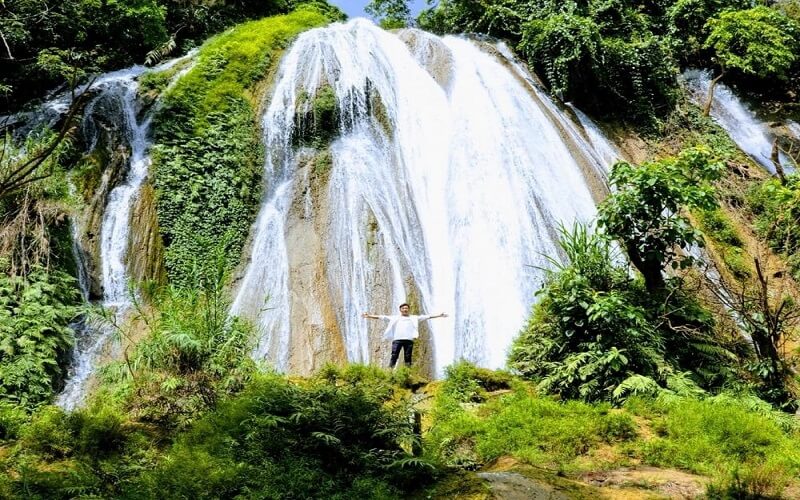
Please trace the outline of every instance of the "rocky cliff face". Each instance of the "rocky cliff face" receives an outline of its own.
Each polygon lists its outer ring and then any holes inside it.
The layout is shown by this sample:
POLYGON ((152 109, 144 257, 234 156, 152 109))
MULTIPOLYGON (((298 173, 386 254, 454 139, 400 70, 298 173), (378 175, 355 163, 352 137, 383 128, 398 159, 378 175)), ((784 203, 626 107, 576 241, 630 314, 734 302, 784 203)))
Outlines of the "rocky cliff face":
POLYGON ((289 359, 289 370, 294 373, 309 374, 329 362, 339 364, 346 361, 343 340, 336 321, 335 306, 331 299, 331 290, 335 291, 335 285, 328 282, 325 263, 325 250, 328 221, 328 207, 327 184, 329 165, 325 166, 324 152, 302 163, 299 175, 308 182, 296 184, 286 226, 286 241, 289 260, 289 275, 291 337, 289 359))
POLYGON ((110 192, 127 175, 129 150, 121 141, 121 132, 110 123, 97 122, 96 144, 90 153, 85 156, 86 166, 76 182, 83 205, 75 216, 76 225, 77 247, 82 254, 88 280, 89 298, 94 301, 103 297, 100 245, 101 227, 105 208, 110 192))
POLYGON ((142 186, 138 197, 134 200, 134 207, 132 211, 131 232, 127 254, 128 268, 132 281, 137 282, 152 281, 158 283, 164 283, 166 279, 163 257, 163 242, 159 231, 155 200, 155 193, 153 188, 148 182, 142 186))

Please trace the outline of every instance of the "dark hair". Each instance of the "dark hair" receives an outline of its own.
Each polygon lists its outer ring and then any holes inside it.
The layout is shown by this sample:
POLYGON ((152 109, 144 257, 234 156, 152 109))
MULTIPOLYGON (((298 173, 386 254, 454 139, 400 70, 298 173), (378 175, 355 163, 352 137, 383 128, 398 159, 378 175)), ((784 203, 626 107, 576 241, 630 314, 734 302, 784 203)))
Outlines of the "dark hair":
POLYGON ((405 305, 406 306, 410 308, 409 304, 408 303, 404 303, 400 305, 398 309, 402 309, 405 305))

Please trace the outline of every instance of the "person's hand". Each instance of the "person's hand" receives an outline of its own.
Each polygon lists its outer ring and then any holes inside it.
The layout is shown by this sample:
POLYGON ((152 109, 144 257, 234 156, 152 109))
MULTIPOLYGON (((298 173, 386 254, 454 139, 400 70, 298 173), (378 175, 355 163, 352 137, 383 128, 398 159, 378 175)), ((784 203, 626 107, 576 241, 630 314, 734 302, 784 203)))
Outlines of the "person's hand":
POLYGON ((369 314, 365 312, 365 313, 362 314, 362 318, 368 318, 369 316, 369 314))
POLYGON ((447 317, 448 316, 446 312, 445 314, 444 312, 439 315, 439 316, 443 318, 447 317))

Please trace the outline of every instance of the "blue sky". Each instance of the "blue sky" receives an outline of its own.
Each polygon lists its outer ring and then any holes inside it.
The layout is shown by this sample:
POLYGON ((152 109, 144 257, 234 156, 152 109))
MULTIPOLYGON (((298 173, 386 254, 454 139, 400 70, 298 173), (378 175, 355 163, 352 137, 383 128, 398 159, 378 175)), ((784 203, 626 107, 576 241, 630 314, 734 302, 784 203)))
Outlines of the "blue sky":
MULTIPOLYGON (((365 6, 369 3, 369 0, 328 0, 333 4, 339 7, 350 17, 369 17, 363 10, 365 6)), ((426 0, 411 0, 410 4, 412 15, 416 16, 422 9, 426 7, 426 0)))

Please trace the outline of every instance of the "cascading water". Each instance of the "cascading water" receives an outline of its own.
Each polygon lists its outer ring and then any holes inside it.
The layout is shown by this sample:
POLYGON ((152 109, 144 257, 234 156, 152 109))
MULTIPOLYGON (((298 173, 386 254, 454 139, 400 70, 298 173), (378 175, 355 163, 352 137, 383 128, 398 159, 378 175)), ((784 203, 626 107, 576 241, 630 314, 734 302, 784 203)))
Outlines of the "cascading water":
MULTIPOLYGON (((101 306, 111 312, 115 323, 121 322, 132 305, 128 281, 126 257, 131 229, 131 212, 138 194, 147 177, 150 164, 149 149, 149 134, 152 117, 159 104, 154 104, 140 121, 138 117, 141 105, 137 97, 138 87, 137 79, 147 68, 139 65, 127 69, 106 74, 99 78, 93 86, 99 93, 93 98, 84 111, 83 134, 88 143, 90 152, 96 146, 95 113, 114 114, 114 123, 121 127, 125 144, 129 147, 128 170, 123 181, 112 189, 108 196, 102 219, 100 237, 101 282, 103 295, 101 306)), ((103 322, 87 322, 83 320, 76 325, 77 335, 65 388, 55 402, 66 410, 72 410, 81 404, 87 392, 87 385, 97 365, 98 359, 108 344, 114 330, 113 326, 103 322)), ((86 272, 80 247, 74 247, 79 268, 78 274, 85 300, 89 298, 86 272)), ((163 71, 192 57, 194 52, 185 56, 169 61, 152 70, 163 71)), ((79 226, 73 222, 73 238, 76 243, 79 239, 79 226)), ((190 68, 185 68, 173 77, 172 82, 176 81, 190 68)))
MULTIPOLYGON (((718 83, 715 89, 710 114, 714 119, 728 134, 739 147, 743 151, 770 173, 775 173, 775 167, 770 159, 775 137, 767 123, 762 121, 724 84, 718 83)), ((707 70, 688 70, 683 73, 683 78, 694 102, 700 106, 705 105, 712 78, 711 72, 707 70)), ((781 163, 785 169, 792 169, 792 165, 781 156, 781 163)))
MULTIPOLYGON (((146 153, 148 145, 147 137, 150 121, 148 116, 140 124, 137 120, 138 103, 136 98, 138 85, 135 78, 143 72, 142 66, 114 73, 114 77, 102 79, 97 85, 101 93, 86 106, 84 128, 90 127, 97 104, 117 109, 118 117, 116 121, 124 131, 125 141, 131 149, 127 176, 123 182, 111 191, 104 211, 101 229, 100 257, 102 269, 101 280, 103 291, 102 306, 111 310, 116 319, 124 316, 130 306, 130 300, 127 288, 125 257, 130 229, 130 213, 135 196, 145 179, 150 164, 146 153)), ((91 327, 84 327, 76 339, 73 361, 64 391, 58 396, 57 404, 69 411, 81 404, 86 392, 86 386, 96 366, 98 357, 106 346, 113 332, 113 326, 98 324, 91 327)))
POLYGON ((495 45, 499 52, 511 65, 517 75, 527 82, 531 90, 535 93, 538 100, 542 102, 549 112, 551 118, 563 131, 579 151, 577 159, 589 160, 590 167, 595 168, 595 178, 605 184, 606 177, 613 163, 624 157, 617 148, 605 135, 597 124, 584 113, 570 103, 565 104, 577 119, 577 124, 568 118, 558 107, 546 93, 541 86, 528 72, 505 43, 501 42, 495 45))
POLYGON ((289 369, 289 350, 292 340, 291 309, 296 305, 298 291, 291 289, 286 233, 295 190, 305 181, 303 163, 308 161, 309 151, 292 146, 299 114, 307 113, 318 90, 329 85, 336 98, 342 130, 329 147, 332 164, 326 189, 329 208, 311 207, 311 217, 327 217, 323 271, 349 361, 372 362, 368 325, 359 315, 379 303, 399 304, 414 292, 423 312, 450 312, 450 318, 430 321, 436 373, 459 357, 487 366, 498 367, 505 363, 506 349, 523 324, 548 265, 547 256, 558 258, 557 225, 592 219, 600 193, 592 193, 581 164, 602 168, 573 139, 553 118, 553 106, 498 60, 465 39, 415 33, 436 47, 438 57, 421 57, 421 50, 409 51, 409 33, 393 35, 359 19, 301 34, 282 61, 275 89, 262 123, 267 154, 265 200, 255 224, 250 258, 230 312, 254 320, 261 333, 256 355, 270 360, 280 369, 289 369), (384 249, 381 263, 372 258, 374 245, 384 249), (391 284, 378 290, 373 284, 382 277, 391 284))
POLYGON ((573 105, 569 104, 568 105, 577 118, 583 129, 594 153, 597 156, 596 161, 605 167, 606 172, 610 171, 610 167, 617 161, 624 159, 624 157, 617 147, 611 142, 606 137, 598 125, 587 115, 573 105))

